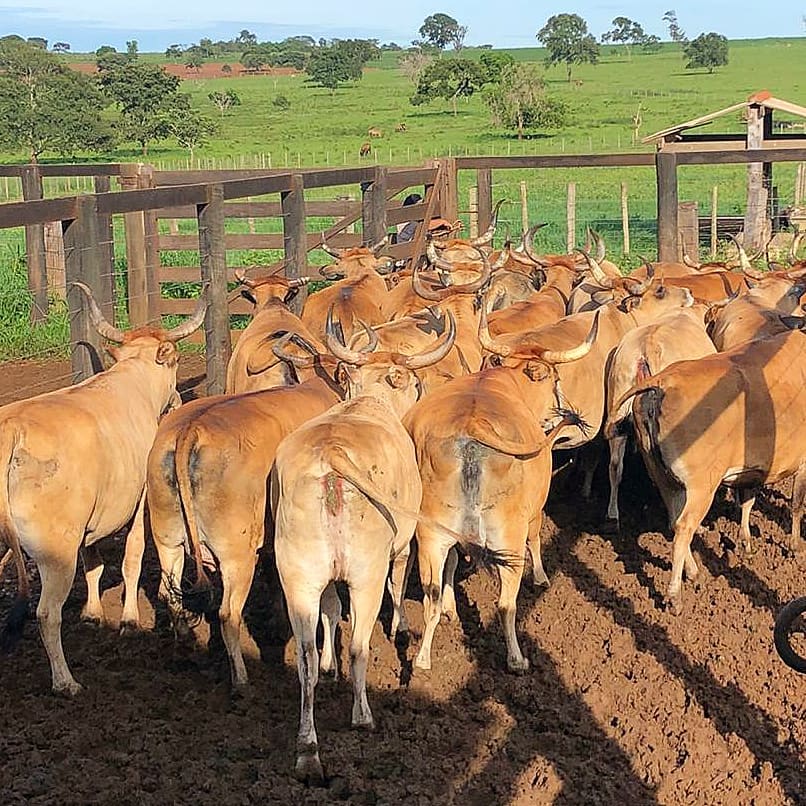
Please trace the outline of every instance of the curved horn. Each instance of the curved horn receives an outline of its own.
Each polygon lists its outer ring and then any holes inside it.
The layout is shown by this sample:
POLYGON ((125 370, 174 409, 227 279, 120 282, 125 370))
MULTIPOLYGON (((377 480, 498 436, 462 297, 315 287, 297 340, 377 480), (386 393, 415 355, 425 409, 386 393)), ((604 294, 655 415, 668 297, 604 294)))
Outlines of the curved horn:
POLYGON ((696 269, 700 269, 702 264, 696 262, 692 260, 684 249, 682 256, 683 264, 689 267, 696 269))
POLYGON ((377 347, 378 341, 377 334, 362 321, 361 324, 367 332, 369 340, 369 345, 359 351, 350 349, 342 342, 337 333, 333 319, 334 305, 331 305, 328 311, 326 326, 326 343, 328 348, 333 355, 343 362, 358 366, 365 364, 369 358, 369 354, 377 347))
POLYGON ((428 244, 426 251, 427 258, 430 263, 443 271, 451 272, 455 268, 452 262, 440 257, 437 253, 434 241, 432 239, 428 244))
POLYGON ((373 253, 376 257, 380 251, 388 245, 389 241, 389 235, 387 234, 379 241, 373 245, 368 245, 368 249, 373 253))
POLYGON ((453 288, 447 288, 436 290, 428 288, 419 277, 423 267, 417 266, 414 270, 412 276, 412 287, 415 293, 424 299, 431 301, 440 301, 453 292, 453 288))
POLYGON ((629 277, 624 277, 624 285, 630 294, 636 296, 642 296, 648 289, 655 275, 655 269, 652 263, 646 262, 646 276, 644 280, 639 280, 629 277))
POLYGON ((123 342, 125 337, 125 332, 110 324, 104 317, 88 286, 81 282, 76 281, 71 284, 80 289, 85 295, 89 309, 89 314, 91 323, 96 330, 102 337, 119 344, 123 342))
POLYGON ((599 264, 597 260, 593 259, 587 252, 581 249, 574 250, 578 252, 584 256, 593 277, 596 282, 603 287, 612 289, 613 285, 612 279, 608 277, 599 264))
POLYGON ((313 279, 309 276, 302 276, 304 277, 294 278, 288 280, 288 288, 299 288, 308 284, 313 279))
POLYGON ((550 350, 546 350, 542 351, 540 358, 548 363, 556 364, 563 363, 567 363, 578 360, 587 355, 590 351, 597 337, 598 333, 599 319, 600 312, 598 309, 595 314, 592 326, 585 340, 580 344, 575 347, 560 351, 550 350))
POLYGON ((596 260, 599 264, 605 259, 606 251, 604 240, 600 234, 590 228, 590 232, 596 246, 596 260))
POLYGON ((469 241, 470 245, 475 246, 479 246, 487 244, 491 242, 494 236, 497 225, 498 214, 501 206, 504 202, 504 199, 500 199, 496 204, 493 210, 490 224, 485 232, 476 238, 469 241))
POLYGON ((343 250, 330 247, 326 242, 326 238, 325 233, 323 230, 321 241, 320 248, 332 257, 336 259, 340 259, 343 255, 343 250))
POLYGON ((797 252, 801 241, 805 233, 801 231, 795 234, 791 243, 788 257, 791 264, 797 262, 797 252))
POLYGON ((527 255, 534 263, 543 267, 544 268, 548 267, 549 263, 536 254, 533 241, 534 235, 537 230, 548 225, 545 223, 540 223, 529 228, 525 234, 523 241, 524 249, 527 255))
POLYGON ((166 339, 173 342, 177 342, 195 332, 203 323, 208 305, 207 294, 209 284, 205 283, 202 288, 195 308, 193 312, 184 322, 167 332, 166 339))
POLYGON ((510 346, 501 343, 490 335, 488 325, 486 305, 481 306, 478 331, 478 335, 481 345, 486 351, 505 357, 511 354, 512 350, 510 346))
POLYGON ((509 257, 515 262, 521 265, 534 269, 536 265, 534 261, 531 258, 527 257, 523 251, 517 248, 510 250, 509 257))
POLYGON ((255 288, 257 284, 255 280, 251 279, 246 276, 245 269, 241 268, 236 268, 234 272, 234 276, 237 282, 251 289, 255 288))
POLYGON ((512 252, 511 247, 511 243, 508 239, 502 248, 498 258, 496 260, 491 266, 491 272, 494 272, 506 265, 512 252))
POLYGON ((790 630, 795 622, 806 610, 806 597, 801 597, 788 603, 777 615, 774 626, 774 642, 776 650, 781 658, 789 667, 798 672, 806 674, 806 658, 799 654, 792 645, 790 638, 790 630))
POLYGON ((271 348, 273 353, 278 359, 289 363, 298 368, 309 368, 315 364, 315 356, 319 354, 314 347, 302 337, 293 332, 289 332, 273 343, 271 348), (291 341, 311 353, 311 355, 307 357, 300 356, 289 353, 286 349, 291 341))
POLYGON ((747 272, 748 268, 752 273, 753 269, 746 252, 743 247, 732 233, 728 233, 728 237, 733 241, 737 248, 740 262, 740 265, 743 272, 747 272))
POLYGON ((446 310, 447 325, 445 333, 432 348, 406 358, 404 365, 408 368, 413 370, 420 369, 435 364, 446 356, 452 348, 456 337, 456 325, 454 316, 452 312, 446 310))

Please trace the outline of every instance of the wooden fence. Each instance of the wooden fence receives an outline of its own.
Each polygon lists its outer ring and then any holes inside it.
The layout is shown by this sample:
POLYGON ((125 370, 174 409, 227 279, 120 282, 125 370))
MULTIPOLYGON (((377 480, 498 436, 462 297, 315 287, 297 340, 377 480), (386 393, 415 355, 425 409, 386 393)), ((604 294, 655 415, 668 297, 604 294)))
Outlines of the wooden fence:
MULTIPOLYGON (((489 226, 493 204, 493 171, 516 169, 538 171, 555 168, 616 168, 637 165, 655 169, 657 188, 658 260, 677 260, 680 229, 696 234, 696 210, 692 223, 683 223, 687 214, 679 210, 677 169, 689 165, 797 161, 806 161, 806 148, 769 148, 747 150, 495 157, 460 157, 435 160, 420 168, 367 167, 287 171, 252 169, 213 171, 155 171, 152 166, 133 164, 0 166, 0 176, 20 178, 25 201, 0 204, 0 228, 24 226, 33 322, 45 317, 48 303, 44 229, 47 222, 60 222, 64 238, 66 281, 82 280, 92 288, 109 320, 114 316, 114 243, 112 215, 122 215, 125 225, 129 316, 132 326, 159 321, 163 314, 189 314, 194 300, 167 299, 161 293, 161 283, 203 281, 209 283, 210 304, 205 325, 209 392, 222 391, 232 339, 228 315, 249 311, 240 303, 227 304, 227 283, 235 279, 225 260, 227 249, 282 249, 290 278, 309 274, 308 253, 321 243, 321 232, 308 229, 309 217, 337 219, 325 232, 334 246, 346 247, 380 240, 394 224, 415 219, 421 223, 413 243, 392 246, 389 252, 399 259, 422 253, 427 221, 434 214, 453 220, 458 216, 459 172, 475 171, 475 211, 479 231, 489 226), (93 176, 94 194, 43 200, 43 177, 93 176), (233 234, 226 231, 226 218, 260 219, 280 217, 282 232, 233 234), (161 253, 178 249, 199 251, 199 266, 182 267, 161 266, 161 253), (306 191, 355 185, 354 201, 306 199, 306 191), (403 209, 394 197, 410 187, 424 187, 424 202, 403 209), (180 234, 175 221, 195 218, 197 234, 180 234), (169 221, 169 233, 160 232, 159 220, 169 221), (122 190, 113 193, 110 179, 116 178, 122 190), (360 220, 361 235, 348 230, 360 220)), ((99 340, 86 321, 78 294, 68 290, 75 379, 86 377, 98 366, 99 340)))

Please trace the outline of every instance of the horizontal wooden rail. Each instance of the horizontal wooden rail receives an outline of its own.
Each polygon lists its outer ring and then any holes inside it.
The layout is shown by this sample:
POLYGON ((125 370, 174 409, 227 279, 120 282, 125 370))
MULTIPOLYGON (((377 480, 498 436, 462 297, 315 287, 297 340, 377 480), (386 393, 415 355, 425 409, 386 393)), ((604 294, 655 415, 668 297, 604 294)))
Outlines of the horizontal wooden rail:
POLYGON ((736 164, 762 162, 797 162, 806 161, 806 148, 764 148, 764 149, 707 151, 701 152, 692 151, 680 152, 669 152, 674 154, 678 165, 723 164, 736 164))
MULTIPOLYGON (((283 249, 283 234, 278 232, 261 234, 248 233, 236 234, 228 233, 225 237, 225 246, 226 250, 271 249, 283 249)), ((198 251, 198 236, 194 234, 178 235, 162 234, 159 238, 159 251, 187 250, 198 251)), ((349 248, 361 245, 361 234, 338 233, 327 239, 330 245, 340 248, 349 248)), ((321 243, 321 233, 307 233, 307 250, 313 250, 321 243)))
POLYGON ((17 227, 54 221, 75 219, 76 215, 77 203, 76 197, 66 197, 57 199, 35 200, 0 204, 0 228, 17 227))
POLYGON ((457 169, 527 169, 550 168, 651 166, 655 164, 655 152, 633 153, 600 154, 578 155, 573 154, 534 156, 469 157, 456 157, 457 169))
MULTIPOLYGON (((100 163, 96 164, 36 164, 40 176, 49 178, 58 177, 109 176, 118 176, 121 172, 121 164, 109 163, 100 163)), ((0 177, 19 177, 24 169, 31 166, 27 164, 17 164, 15 165, 0 165, 0 177)))

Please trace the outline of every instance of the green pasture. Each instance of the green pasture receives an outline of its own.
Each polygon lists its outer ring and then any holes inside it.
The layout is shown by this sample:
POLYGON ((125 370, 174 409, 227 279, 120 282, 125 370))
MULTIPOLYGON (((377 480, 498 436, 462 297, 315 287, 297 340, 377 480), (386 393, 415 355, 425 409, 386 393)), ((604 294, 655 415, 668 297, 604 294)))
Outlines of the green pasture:
MULTIPOLYGON (((734 104, 761 88, 794 103, 806 103, 806 71, 795 67, 806 63, 806 38, 731 41, 729 65, 714 73, 686 70, 678 47, 667 44, 656 54, 633 53, 629 61, 620 48, 604 48, 601 63, 575 68, 571 85, 562 66, 545 71, 548 91, 565 101, 571 112, 567 126, 556 132, 539 132, 524 140, 494 128, 480 96, 461 101, 455 117, 446 101, 414 108, 408 101, 415 87, 396 67, 396 54, 389 52, 365 71, 363 80, 332 92, 306 85, 304 75, 250 75, 186 80, 182 86, 198 107, 220 122, 220 132, 194 154, 194 167, 213 168, 251 167, 300 168, 367 164, 416 165, 439 156, 624 152, 653 149, 634 141, 633 116, 641 112, 640 137, 682 121, 734 104), (228 89, 236 90, 242 104, 221 116, 207 99, 209 92, 228 89), (381 128, 384 137, 372 139, 373 153, 362 161, 357 154, 370 126, 381 128), (290 101, 289 109, 281 109, 272 103, 281 94, 290 101), (395 133, 396 123, 406 123, 406 133, 395 133)), ((546 251, 564 251, 566 234, 566 198, 569 181, 576 184, 577 243, 583 241, 585 225, 593 225, 605 234, 611 255, 628 267, 642 255, 654 257, 656 196, 654 171, 649 168, 498 170, 493 173, 494 199, 507 199, 500 218, 516 234, 521 228, 520 182, 527 182, 529 221, 550 223, 538 236, 546 251), (627 186, 632 247, 630 256, 622 255, 620 194, 622 182, 627 186)), ((35 355, 66 345, 67 320, 63 308, 57 305, 47 325, 33 330, 27 323, 28 297, 25 284, 23 231, 0 231, 0 358, 35 355)), ((712 187, 718 186, 718 214, 744 214, 746 169, 742 166, 680 168, 680 199, 698 201, 701 216, 711 214, 712 187)), ((162 169, 189 167, 188 154, 171 141, 154 144, 146 157, 135 147, 122 146, 105 155, 71 155, 75 161, 147 161, 162 169)), ((796 165, 775 165, 774 180, 782 206, 792 203, 796 165)), ((46 197, 92 191, 90 180, 47 180, 46 197)), ((475 172, 460 173, 460 209, 466 221, 475 172)), ((276 260, 277 254, 239 252, 227 256, 234 266, 276 260)), ((744 128, 738 114, 731 114, 706 127, 703 131, 740 132, 744 128)), ((197 253, 163 253, 164 265, 197 264, 197 253)), ((360 194, 357 186, 311 192, 312 199, 360 194)), ((122 229, 116 224, 118 283, 125 283, 122 229)), ((15 180, 0 180, 0 202, 20 197, 15 180)), ((510 50, 517 60, 541 60, 542 49, 510 50)), ((280 219, 254 221, 256 232, 280 231, 280 219)), ((229 230, 246 232, 247 221, 228 221, 229 230)), ((0 162, 17 162, 22 155, 0 152, 0 162)), ((310 221, 310 230, 325 228, 331 220, 310 221)), ((185 287, 163 286, 167 293, 186 294, 185 287)), ((193 232, 193 222, 182 222, 181 231, 193 232)), ((469 48, 463 54, 475 59, 479 52, 469 48)))

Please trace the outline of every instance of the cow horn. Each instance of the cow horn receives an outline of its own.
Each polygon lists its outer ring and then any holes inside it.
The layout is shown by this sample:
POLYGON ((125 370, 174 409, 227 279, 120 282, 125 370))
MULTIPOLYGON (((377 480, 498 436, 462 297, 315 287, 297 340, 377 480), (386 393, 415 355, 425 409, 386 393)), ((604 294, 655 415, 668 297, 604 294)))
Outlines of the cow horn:
POLYGON ((241 284, 251 289, 255 288, 257 284, 256 280, 251 279, 246 276, 245 269, 241 268, 236 268, 234 272, 234 276, 236 281, 241 284))
POLYGON ((429 349, 406 358, 404 365, 408 368, 414 370, 420 369, 435 364, 444 358, 449 353, 453 346, 456 335, 456 325, 454 316, 452 312, 446 310, 447 326, 445 332, 435 345, 429 349))
POLYGON ((368 245, 368 249, 373 253, 376 257, 380 251, 387 246, 389 242, 389 238, 388 233, 379 241, 373 245, 368 245))
POLYGON ((737 248, 740 262, 740 265, 743 272, 747 272, 747 270, 753 271, 753 268, 745 250, 738 240, 732 233, 728 233, 728 237, 733 241, 737 248))
POLYGON ((801 231, 795 234, 791 243, 788 257, 791 264, 797 262, 797 252, 801 241, 804 235, 805 234, 801 231))
POLYGON ((486 305, 481 306, 478 331, 478 335, 481 346, 488 352, 496 354, 503 357, 506 357, 511 354, 512 350, 510 346, 502 344, 498 340, 493 338, 489 332, 488 322, 487 318, 486 305))
POLYGON ((702 264, 692 260, 685 250, 683 250, 682 259, 685 266, 696 269, 701 269, 702 264))
POLYGON ((510 251, 509 255, 515 263, 531 268, 535 268, 535 263, 531 258, 527 257, 523 251, 518 248, 515 248, 510 251))
POLYGON ((642 296, 648 289, 655 275, 655 268, 650 262, 646 262, 646 278, 643 280, 639 280, 629 277, 624 277, 624 285, 632 296, 642 296))
POLYGON ((288 332, 272 344, 272 351, 279 360, 287 362, 298 368, 310 368, 315 362, 315 356, 319 355, 314 347, 301 336, 293 332, 288 332), (305 349, 312 354, 307 357, 303 357, 289 353, 286 349, 290 341, 305 349))
POLYGON ((71 284, 80 289, 85 295, 89 309, 90 322, 100 335, 108 340, 119 344, 123 342, 125 337, 125 333, 108 322, 103 315, 88 286, 81 282, 76 281, 71 284))
POLYGON ((323 230, 321 241, 320 248, 332 257, 336 259, 341 259, 343 255, 343 250, 331 247, 327 244, 326 239, 325 233, 323 230))
POLYGON ((420 274, 422 267, 418 266, 414 268, 412 276, 412 287, 415 293, 424 299, 432 301, 440 301, 453 292, 453 289, 432 290, 427 287, 420 278, 420 274))
POLYGON ((299 288, 308 284, 313 279, 309 276, 302 276, 304 277, 294 278, 288 280, 288 288, 299 288))
POLYGON ((575 347, 564 350, 557 351, 553 350, 543 350, 540 356, 541 360, 554 364, 567 363, 581 359, 589 353, 597 337, 598 333, 599 319, 600 311, 596 310, 592 326, 585 340, 580 344, 575 347))
POLYGON ((166 335, 167 339, 173 342, 177 342, 187 337, 197 330, 203 324, 208 305, 207 294, 209 284, 205 283, 202 287, 196 306, 193 312, 184 322, 168 331, 166 335))
POLYGON ((454 267, 452 262, 440 257, 437 253, 434 241, 432 239, 428 244, 426 250, 427 259, 431 264, 444 271, 451 272, 454 267))
POLYGON ((364 364, 369 360, 369 355, 378 346, 378 336, 370 327, 363 322, 359 322, 366 331, 369 339, 368 345, 360 350, 352 350, 345 345, 337 333, 333 319, 334 306, 332 304, 328 311, 326 325, 326 343, 331 353, 340 360, 346 363, 359 366, 364 364))
POLYGON ((508 239, 502 248, 498 258, 496 260, 491 266, 491 272, 494 272, 506 265, 512 252, 511 247, 511 243, 508 239))
POLYGON ((597 232, 589 228, 590 233, 596 246, 596 260, 599 264, 605 259, 606 253, 606 249, 603 237, 597 232))
POLYGON ((589 253, 581 249, 577 249, 576 251, 583 255, 587 263, 593 277, 596 282, 603 287, 608 288, 612 288, 613 286, 612 280, 602 269, 597 260, 591 257, 589 253))
POLYGON ((469 241, 470 245, 477 246, 486 245, 492 241, 496 230, 499 211, 501 206, 504 202, 504 199, 500 199, 496 204, 493 210, 490 224, 485 232, 476 238, 469 241))
POLYGON ((533 241, 535 232, 541 228, 547 226, 546 222, 534 225, 528 229, 524 236, 523 243, 526 254, 534 263, 546 269, 550 265, 549 262, 544 260, 536 254, 533 241))

